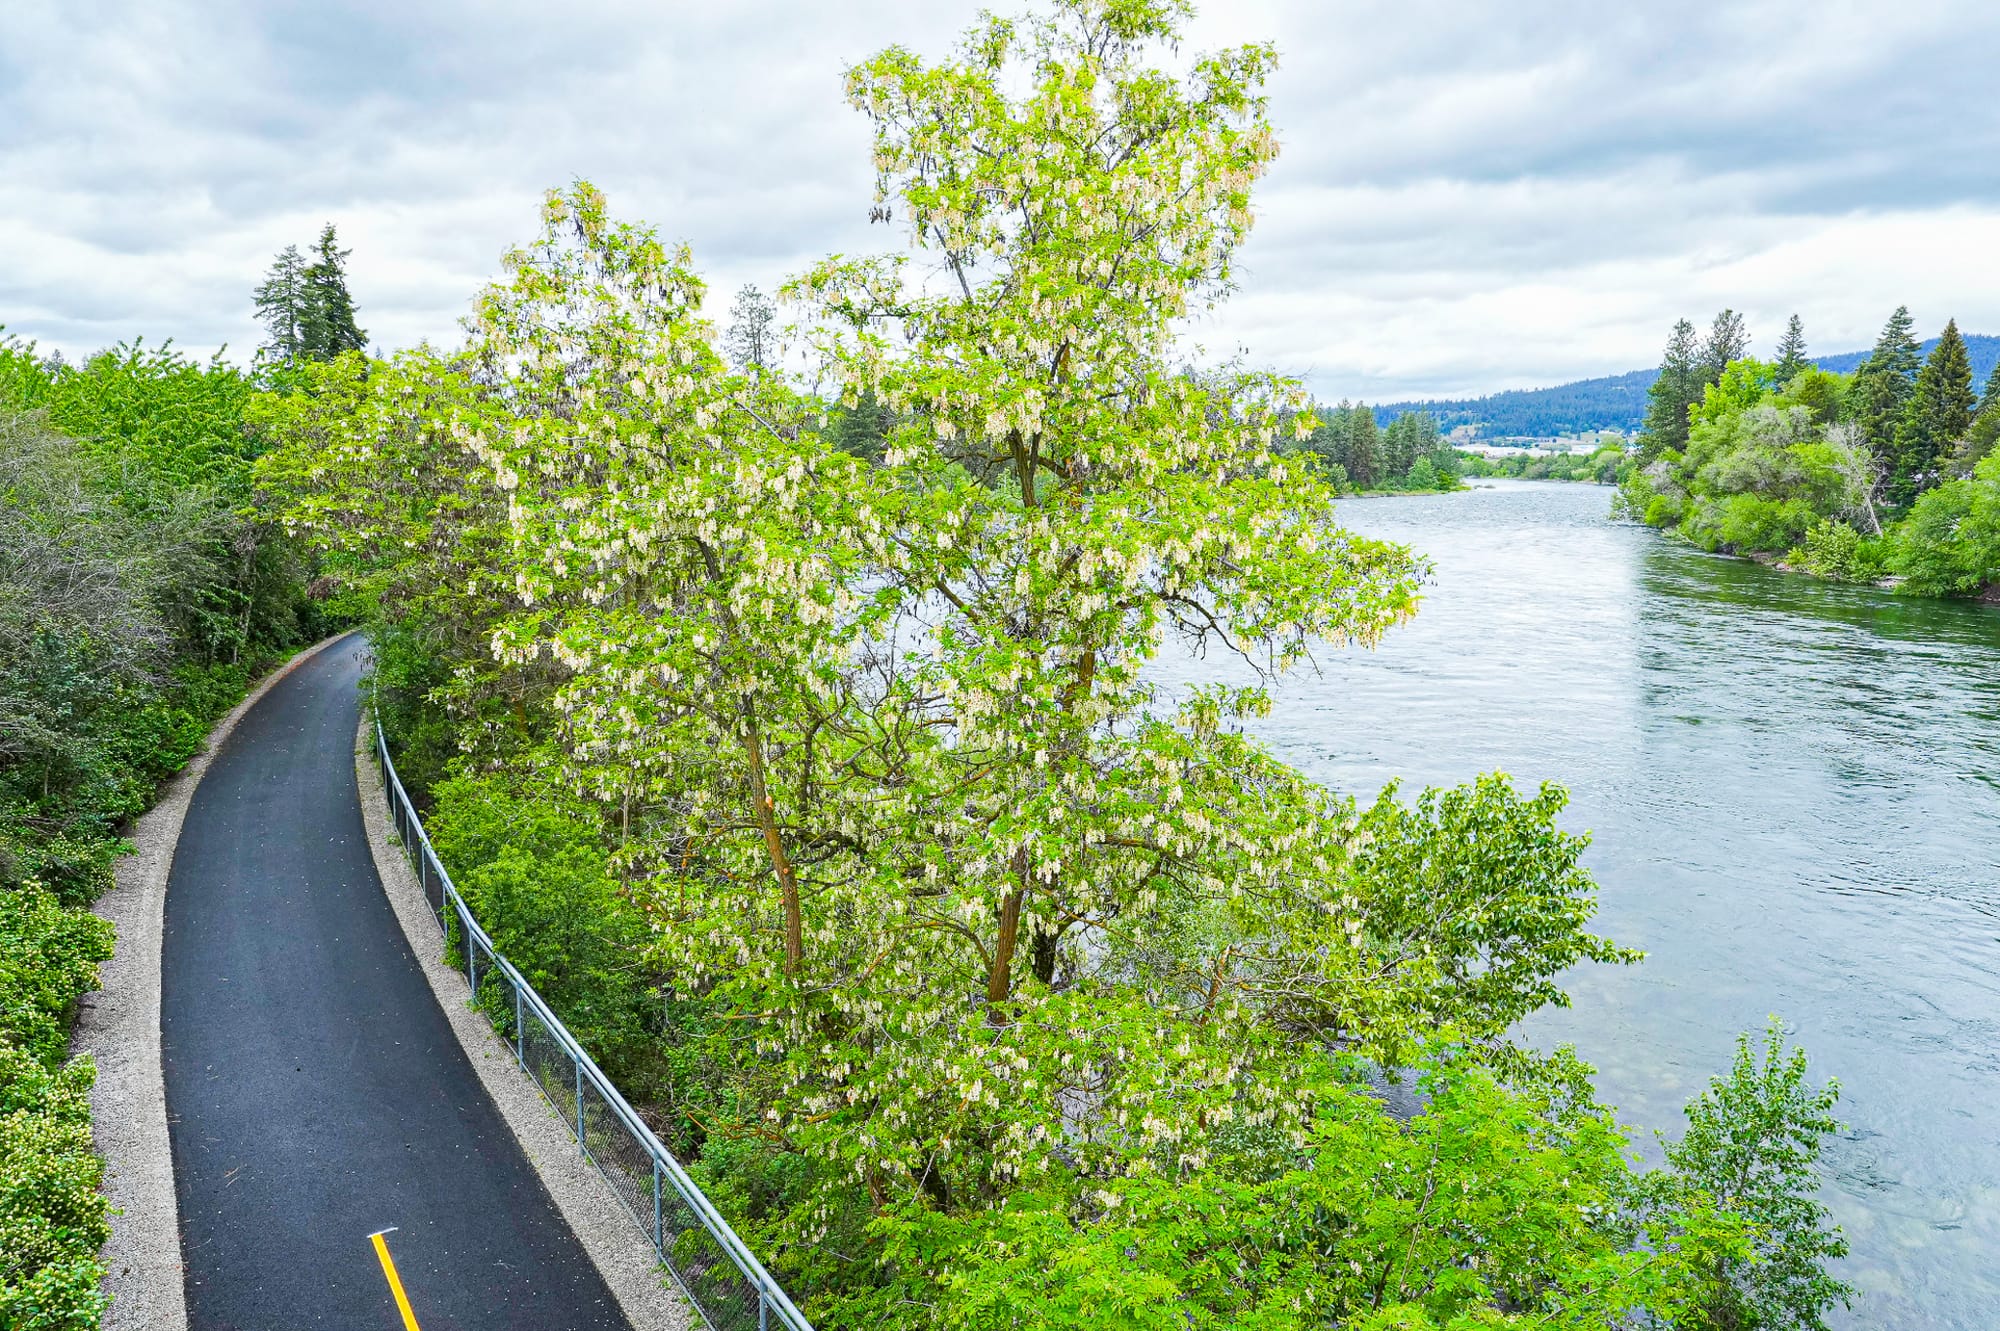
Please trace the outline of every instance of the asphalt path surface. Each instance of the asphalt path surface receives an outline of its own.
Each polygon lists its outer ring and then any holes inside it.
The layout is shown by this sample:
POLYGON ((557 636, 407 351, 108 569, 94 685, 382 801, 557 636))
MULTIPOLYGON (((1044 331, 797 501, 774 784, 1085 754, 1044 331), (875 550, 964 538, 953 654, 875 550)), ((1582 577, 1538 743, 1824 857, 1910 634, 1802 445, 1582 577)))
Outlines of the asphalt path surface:
POLYGON ((446 1022, 392 913, 367 848, 353 761, 362 644, 358 636, 334 644, 281 680, 241 721, 195 791, 169 875, 162 966, 163 1067, 181 1226, 189 1323, 193 1331, 283 1331, 288 1328, 401 1331, 405 1324, 370 1236, 381 1230, 421 1331, 629 1329, 615 1302, 487 1096, 446 1022))

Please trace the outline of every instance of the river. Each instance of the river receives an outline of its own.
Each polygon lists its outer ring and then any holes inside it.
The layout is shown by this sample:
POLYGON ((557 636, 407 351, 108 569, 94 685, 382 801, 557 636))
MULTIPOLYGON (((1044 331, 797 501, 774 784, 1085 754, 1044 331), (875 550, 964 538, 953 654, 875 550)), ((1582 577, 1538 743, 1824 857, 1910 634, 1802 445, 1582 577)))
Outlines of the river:
MULTIPOLYGON (((1607 516, 1612 491, 1595 486, 1499 481, 1456 495, 1352 500, 1342 517, 1354 530, 1412 545, 1435 567, 1419 615, 1373 651, 1327 653, 1320 672, 1287 679, 1259 732, 1287 759, 1333 787, 1368 796, 1397 775, 1412 789, 1502 769, 1524 786, 1553 779, 1573 793, 1566 824, 1592 833, 1588 862, 1602 887, 1596 930, 1650 954, 1635 968, 1587 967, 1569 978, 1573 1009, 1537 1015, 1528 1032, 1538 1043, 1570 1042, 1600 1070, 1599 1091, 1641 1135, 1681 1126, 1681 1106, 1729 1063, 1735 1038, 1777 1014, 1810 1054, 1815 1079, 1838 1078, 1845 1131, 1829 1146, 1827 1199, 1853 1248, 1839 1272, 1862 1292, 1839 1326, 2000 1328, 2000 610, 1843 587, 1700 553, 1607 516)), ((1215 662, 1167 669, 1217 674, 1215 662)))

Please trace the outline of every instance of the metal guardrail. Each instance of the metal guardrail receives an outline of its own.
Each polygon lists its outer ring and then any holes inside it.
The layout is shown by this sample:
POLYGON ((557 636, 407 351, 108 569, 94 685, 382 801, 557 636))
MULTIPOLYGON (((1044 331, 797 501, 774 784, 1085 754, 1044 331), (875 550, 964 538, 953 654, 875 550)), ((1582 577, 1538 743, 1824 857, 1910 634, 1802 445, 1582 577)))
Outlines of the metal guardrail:
POLYGON ((391 817, 405 850, 413 858, 425 898, 445 930, 447 958, 464 968, 475 1004, 482 984, 504 983, 502 1006, 510 990, 515 1025, 511 1042, 519 1061, 656 1248, 664 1265, 711 1331, 813 1330, 808 1322, 721 1215, 526 980, 494 947, 447 875, 396 772, 379 721, 376 725, 376 753, 390 798, 391 817))

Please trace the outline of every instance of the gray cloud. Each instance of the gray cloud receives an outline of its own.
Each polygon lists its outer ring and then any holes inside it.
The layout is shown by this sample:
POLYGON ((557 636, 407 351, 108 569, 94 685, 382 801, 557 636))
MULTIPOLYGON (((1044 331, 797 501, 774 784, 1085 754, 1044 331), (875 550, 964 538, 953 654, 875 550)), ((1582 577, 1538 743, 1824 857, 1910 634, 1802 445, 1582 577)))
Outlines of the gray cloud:
MULTIPOLYGON (((1795 308, 1822 350, 1863 345, 1896 302, 1910 302, 1926 329, 1954 313, 1970 329, 2000 332, 2000 291, 1980 280, 2000 246, 2000 117, 1988 110, 2000 9, 1975 0, 1824 3, 1778 0, 1708 6, 1540 0, 1502 7, 1468 0, 1243 0, 1202 16, 1192 46, 1271 38, 1285 55, 1271 101, 1287 149, 1263 190, 1238 298, 1196 333, 1217 352, 1242 347, 1334 396, 1486 391, 1631 368, 1652 361, 1671 319, 1736 305, 1766 342, 1795 308)), ((505 247, 532 232, 539 190, 584 175, 606 188, 618 209, 690 241, 721 302, 746 279, 770 286, 822 253, 895 243, 868 226, 867 127, 840 99, 840 68, 892 41, 940 55, 974 4, 708 5, 621 0, 268 3, 261 0, 13 0, 0 50, 0 324, 73 354, 134 334, 245 354, 258 341, 248 295, 275 251, 334 220, 350 246, 363 322, 385 347, 454 337, 456 320, 505 247)))

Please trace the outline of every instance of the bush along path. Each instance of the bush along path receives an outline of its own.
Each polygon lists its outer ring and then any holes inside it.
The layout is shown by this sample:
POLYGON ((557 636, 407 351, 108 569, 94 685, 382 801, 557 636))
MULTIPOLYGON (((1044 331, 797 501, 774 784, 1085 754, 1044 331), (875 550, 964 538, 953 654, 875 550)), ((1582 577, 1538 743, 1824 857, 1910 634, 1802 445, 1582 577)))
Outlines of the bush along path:
MULTIPOLYGON (((89 912, 112 881, 130 821, 153 803, 162 782, 185 767, 263 669, 330 628, 326 606, 307 594, 310 560, 251 509, 250 468, 260 446, 243 428, 242 408, 259 381, 224 362, 195 363, 170 351, 125 344, 73 365, 0 335, 0 1327, 87 1331, 98 1326, 108 1297, 132 1287, 101 1283, 108 1212, 91 1130, 92 1056, 70 1050, 70 1022, 112 951, 113 927, 89 912)), ((122 1311, 150 1328, 163 1325, 143 1298, 128 1298, 122 1311)), ((87 1038, 82 1047, 131 1056, 133 1050, 87 1038)))
POLYGON ((384 895, 366 843, 351 752, 358 716, 359 640, 323 652, 283 680, 246 715, 213 762, 189 808, 169 883, 162 964, 163 1059, 191 1326, 626 1328, 625 1319, 485 1093, 424 980, 384 895), (392 1265, 408 1304, 406 1313, 388 1276, 392 1265))

